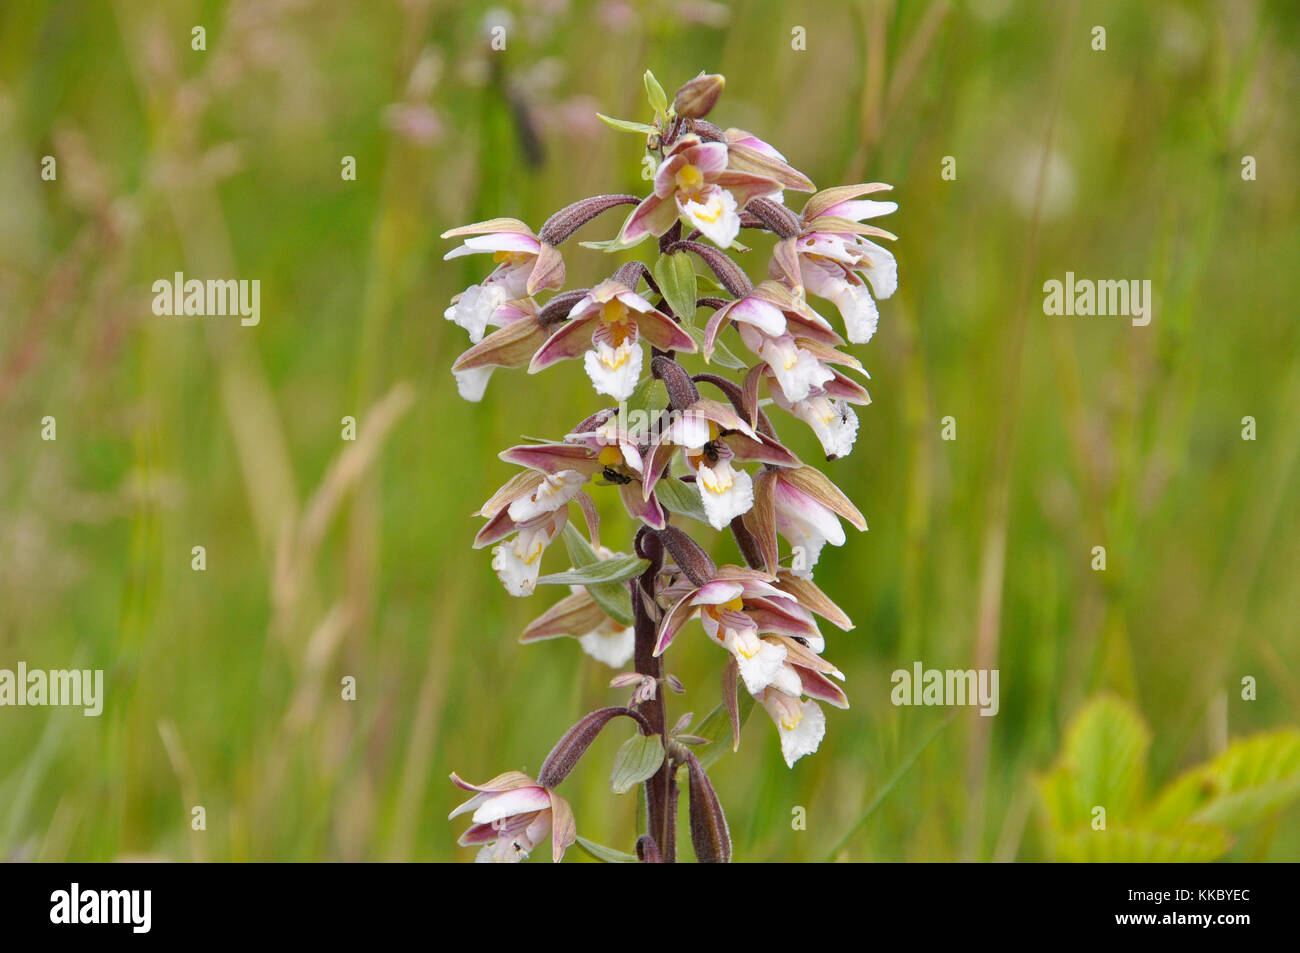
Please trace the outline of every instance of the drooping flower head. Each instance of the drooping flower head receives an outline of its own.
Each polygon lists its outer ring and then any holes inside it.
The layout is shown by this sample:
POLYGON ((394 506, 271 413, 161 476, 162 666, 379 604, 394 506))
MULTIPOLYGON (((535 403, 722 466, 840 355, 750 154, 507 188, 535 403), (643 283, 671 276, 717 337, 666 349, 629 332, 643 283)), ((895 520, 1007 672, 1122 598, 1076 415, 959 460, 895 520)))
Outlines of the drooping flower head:
POLYGON ((487 326, 504 324, 496 312, 511 302, 534 294, 543 289, 556 289, 563 285, 565 273, 563 261, 558 250, 542 242, 525 223, 512 218, 498 218, 449 230, 441 234, 443 239, 466 236, 464 243, 444 255, 444 260, 474 254, 492 254, 496 266, 482 283, 473 285, 454 297, 444 316, 467 330, 473 343, 480 341, 487 326))
POLYGON ((526 859, 533 850, 550 835, 552 842, 552 862, 560 862, 566 849, 576 840, 576 829, 571 808, 566 800, 517 770, 501 774, 482 785, 471 784, 452 773, 451 782, 474 795, 451 812, 449 819, 471 812, 473 824, 457 841, 462 846, 480 846, 475 862, 516 863, 526 859))
POLYGON ((868 235, 892 240, 896 237, 883 229, 863 224, 864 220, 892 213, 898 208, 896 203, 860 199, 858 196, 892 188, 882 182, 828 189, 813 195, 806 204, 801 217, 801 231, 793 240, 799 271, 798 275, 789 274, 781 254, 773 257, 773 273, 792 285, 834 302, 844 321, 848 340, 854 343, 866 343, 874 334, 878 321, 878 311, 874 298, 889 298, 897 288, 897 265, 892 253, 868 239, 868 235))

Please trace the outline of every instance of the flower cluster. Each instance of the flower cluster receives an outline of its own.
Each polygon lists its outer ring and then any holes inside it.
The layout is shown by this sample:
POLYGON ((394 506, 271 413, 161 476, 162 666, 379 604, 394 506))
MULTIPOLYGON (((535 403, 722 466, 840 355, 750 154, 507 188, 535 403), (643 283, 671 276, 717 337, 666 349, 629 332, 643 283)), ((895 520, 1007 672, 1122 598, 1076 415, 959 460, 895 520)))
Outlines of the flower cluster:
POLYGON ((452 365, 461 396, 479 401, 495 368, 525 368, 533 375, 567 359, 580 359, 595 391, 614 401, 551 441, 526 441, 499 454, 519 469, 483 506, 475 547, 492 547, 492 567, 511 596, 530 596, 539 585, 566 584, 571 592, 527 627, 521 641, 575 637, 589 655, 617 669, 635 658, 635 672, 617 675, 612 685, 635 688, 630 707, 589 714, 556 747, 537 782, 514 773, 477 787, 454 781, 477 794, 456 812, 473 811, 475 823, 461 843, 483 844, 481 859, 520 860, 564 817, 564 840, 553 834, 556 859, 573 839, 569 809, 553 790, 598 730, 614 715, 630 716, 663 751, 646 783, 650 833, 637 845, 640 859, 674 859, 667 798, 676 798, 675 772, 688 768, 696 856, 729 859, 725 822, 693 745, 719 742, 666 724, 662 686, 681 689, 661 658, 692 619, 728 656, 722 704, 739 741, 739 685, 773 718, 787 765, 818 749, 827 725, 820 703, 847 708, 840 670, 826 660, 818 618, 847 631, 853 624, 811 579, 824 546, 846 543, 845 523, 863 531, 866 521, 842 492, 781 442, 769 411, 777 408, 811 428, 829 461, 851 453, 859 426, 852 406, 869 403, 862 364, 842 347, 870 340, 878 323, 877 299, 890 297, 897 285, 895 257, 874 240, 895 236, 866 222, 897 210, 895 203, 865 198, 890 187, 877 183, 819 190, 774 147, 744 130, 721 128, 706 120, 723 89, 723 77, 700 74, 669 100, 651 74, 645 76, 654 122, 605 121, 643 136, 654 174, 650 195, 596 195, 557 212, 535 233, 524 222, 503 218, 452 229, 442 237, 464 240, 446 258, 490 252, 496 267, 452 300, 444 315, 469 333, 471 345, 452 365), (629 260, 592 288, 567 289, 560 247, 584 225, 616 206, 633 206, 613 240, 582 244, 619 255, 657 238, 654 263, 629 260), (631 555, 601 546, 598 498, 611 487, 637 529, 631 555), (717 565, 685 528, 693 523, 732 532, 746 565, 717 565), (762 279, 755 283, 734 258, 750 251, 739 239, 745 230, 772 233, 776 241, 762 279), (570 570, 541 575, 544 552, 562 538, 570 570), (829 301, 840 316, 838 326, 815 309, 811 298, 829 301), (787 192, 812 193, 798 214, 786 205, 787 192), (684 354, 704 365, 693 374, 679 359, 684 354), (577 503, 586 535, 568 517, 577 503))

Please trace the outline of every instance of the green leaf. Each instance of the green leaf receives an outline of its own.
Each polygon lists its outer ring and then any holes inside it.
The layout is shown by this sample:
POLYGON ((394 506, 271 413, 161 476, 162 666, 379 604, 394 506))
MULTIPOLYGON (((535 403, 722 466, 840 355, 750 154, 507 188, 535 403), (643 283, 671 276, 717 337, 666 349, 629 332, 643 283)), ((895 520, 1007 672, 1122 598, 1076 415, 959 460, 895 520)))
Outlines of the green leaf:
POLYGON ((1186 823, 1220 825, 1230 830, 1239 830, 1263 820, 1300 796, 1300 730, 1286 729, 1238 740, 1210 762, 1191 769, 1167 785, 1156 798, 1145 820, 1145 825, 1157 830, 1167 830, 1186 823))
POLYGON ((564 572, 542 576, 537 579, 538 585, 575 585, 588 586, 622 582, 639 575, 649 566, 649 561, 631 555, 618 555, 587 566, 564 572))
POLYGON ((656 773, 663 762, 665 754, 660 735, 645 735, 638 733, 622 744, 617 752, 611 777, 611 788, 615 794, 621 795, 648 779, 656 773))
POLYGON ((667 117, 668 101, 664 90, 651 70, 647 69, 644 74, 643 79, 649 102, 657 117, 667 117))
POLYGON ((673 513, 691 518, 704 523, 709 522, 696 488, 693 484, 686 484, 671 476, 665 476, 656 483, 654 492, 660 503, 673 513))
MULTIPOLYGON (((625 403, 629 414, 638 411, 644 412, 652 421, 668 404, 668 398, 666 388, 662 381, 652 377, 647 377, 639 383, 625 403)), ((625 419, 624 423, 625 427, 628 423, 625 419)))
MULTIPOLYGON (((734 370, 748 370, 750 365, 736 355, 720 341, 716 339, 710 363, 734 370)), ((691 325, 684 328, 703 352, 705 329, 691 325)))
POLYGON ((577 845, 590 856, 603 863, 639 863, 639 859, 633 854, 626 853, 591 841, 581 836, 577 836, 576 841, 577 845))
MULTIPOLYGON (((627 587, 618 583, 610 584, 595 584, 587 586, 588 592, 604 612, 624 626, 632 625, 634 621, 630 593, 627 587)), ((600 561, 600 556, 572 523, 567 523, 563 532, 564 541, 572 564, 580 569, 593 565, 600 561)))
POLYGON ((654 126, 648 124, 627 120, 613 118, 597 112, 597 116, 608 125, 618 130, 637 133, 644 135, 652 134, 657 132, 654 126))
POLYGON ((1223 856, 1231 848, 1231 838, 1224 830, 1213 827, 1186 827, 1172 835, 1153 831, 1120 827, 1097 831, 1089 828, 1056 838, 1054 844, 1058 859, 1069 862, 1134 863, 1208 862, 1223 856))
POLYGON ((689 327, 693 325, 696 308, 696 274, 688 253, 683 251, 660 256, 653 269, 656 281, 668 305, 685 326, 689 327))
MULTIPOLYGON (((1095 806, 1103 806, 1111 822, 1133 823, 1140 808, 1145 788, 1145 767, 1150 734, 1142 718, 1130 704, 1115 697, 1103 697, 1090 702, 1076 717, 1067 733, 1062 760, 1075 779, 1079 803, 1089 812, 1095 806)), ((1084 824, 1091 818, 1086 814, 1078 819, 1084 824)))
MULTIPOLYGON (((696 756, 702 767, 709 768, 726 754, 732 751, 732 727, 725 706, 720 704, 707 716, 694 733, 710 742, 696 756)), ((753 708, 755 699, 749 692, 741 690, 738 694, 739 721, 743 725, 753 708)))
POLYGON ((621 243, 616 239, 601 241, 583 241, 579 242, 580 246, 609 254, 623 251, 632 246, 621 243))

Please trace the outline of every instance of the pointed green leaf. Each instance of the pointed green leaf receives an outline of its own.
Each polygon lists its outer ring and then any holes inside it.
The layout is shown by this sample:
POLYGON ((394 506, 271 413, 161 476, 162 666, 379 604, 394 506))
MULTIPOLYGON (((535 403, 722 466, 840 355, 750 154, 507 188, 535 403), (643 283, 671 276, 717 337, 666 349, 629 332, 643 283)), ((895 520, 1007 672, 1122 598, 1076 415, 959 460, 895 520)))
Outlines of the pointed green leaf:
POLYGON ((653 268, 656 281, 667 303, 685 327, 693 326, 696 308, 695 304, 697 295, 696 275, 689 254, 683 251, 661 256, 653 268))
POLYGON ((656 773, 663 762, 665 754, 660 735, 644 735, 639 733, 628 739, 617 751, 611 778, 611 788, 615 794, 624 794, 656 773))
MULTIPOLYGON (((619 583, 587 586, 587 591, 606 614, 624 626, 633 625, 633 617, 630 593, 627 586, 619 583)), ((600 560, 599 555, 572 522, 567 523, 563 532, 564 541, 572 564, 580 569, 593 565, 600 560)))
POLYGON ((637 133, 644 135, 652 134, 657 132, 654 126, 648 124, 632 121, 613 118, 597 112, 597 116, 608 125, 618 130, 637 133))
POLYGON ((639 863, 639 859, 633 854, 625 853, 578 836, 575 841, 582 850, 595 859, 604 863, 639 863))
MULTIPOLYGON (((724 705, 719 705, 708 715, 695 732, 696 735, 708 741, 708 745, 698 752, 697 757, 701 765, 706 768, 710 767, 732 750, 732 730, 730 718, 724 705)), ((753 708, 755 700, 747 691, 740 691, 738 699, 739 722, 743 725, 753 708)))
POLYGON ((657 117, 666 117, 668 105, 666 93, 651 70, 647 69, 644 74, 643 79, 649 103, 657 117))
POLYGON ((654 493, 661 505, 673 513, 691 518, 704 523, 709 522, 695 484, 687 484, 667 475, 655 485, 654 493))
MULTIPOLYGON (((716 340, 709 363, 735 370, 747 370, 751 366, 736 355, 720 340, 716 340)), ((684 328, 696 343, 702 354, 704 343, 705 329, 691 325, 684 328)))
POLYGON ((537 579, 538 585, 574 585, 589 586, 622 582, 639 575, 649 566, 649 562, 636 556, 620 554, 574 570, 542 576, 537 579))

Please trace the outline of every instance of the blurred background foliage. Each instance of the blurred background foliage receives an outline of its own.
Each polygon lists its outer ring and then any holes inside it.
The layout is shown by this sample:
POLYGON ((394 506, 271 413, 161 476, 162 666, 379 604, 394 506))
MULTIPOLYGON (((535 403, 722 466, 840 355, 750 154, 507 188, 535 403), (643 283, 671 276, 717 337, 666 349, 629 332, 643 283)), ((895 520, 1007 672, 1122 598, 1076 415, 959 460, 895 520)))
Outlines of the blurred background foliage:
MULTIPOLYGON (((878 179, 895 184, 900 286, 861 356, 874 378, 855 453, 827 470, 868 516, 870 531, 823 555, 817 578, 858 623, 848 635, 828 628, 828 654, 846 673, 853 709, 832 713, 820 753, 786 769, 773 727, 760 713, 712 772, 742 860, 1037 859, 1056 855, 1040 791, 1073 717, 1099 692, 1124 701, 1149 746, 1144 784, 1153 791, 1242 736, 1295 723, 1300 713, 1300 481, 1296 79, 1299 23, 1289 2, 852 2, 543 0, 486 5, 439 2, 29 0, 0 10, 0 667, 105 668, 108 702, 100 719, 51 708, 0 710, 0 856, 45 859, 462 859, 449 771, 480 781, 505 769, 533 770, 577 715, 622 697, 573 641, 517 646, 516 634, 559 593, 509 599, 471 542, 475 509, 512 471, 494 455, 522 435, 557 436, 598 406, 577 361, 535 378, 499 372, 480 406, 459 401, 448 366, 467 342, 441 315, 450 296, 484 274, 481 258, 442 263, 444 228, 501 214, 539 225, 555 208, 597 191, 643 191, 636 138, 601 126, 594 112, 645 119, 641 72, 651 67, 669 89, 704 69, 729 80, 714 118, 767 138, 821 186, 878 179), (920 659, 929 668, 999 667, 1002 707, 996 718, 890 705, 890 672, 920 659), (261 322, 152 316, 150 283, 173 274, 261 279, 261 322), (1152 280, 1154 322, 1043 316, 1041 283, 1065 275, 1152 280), (507 50, 488 49, 492 24, 507 25, 507 50), (358 442, 339 439, 343 416, 358 418, 358 442), (356 676, 358 701, 339 700, 343 676, 356 676), (57 442, 39 439, 44 415, 57 417, 57 442), (190 830, 191 806, 206 807, 207 831, 190 830), (41 181, 43 155, 57 157, 57 181, 41 181), (190 570, 193 546, 206 546, 207 571, 190 570), (342 156, 356 157, 357 181, 340 178, 342 156), (1240 699, 1245 675, 1258 679, 1258 700, 1240 699), (1094 545, 1107 548, 1106 571, 1090 569, 1094 545), (1093 26, 1107 28, 1107 50, 1091 50, 1093 26), (957 440, 939 439, 945 415, 956 417, 957 440), (940 179, 942 157, 956 158, 956 181, 940 179), (206 51, 190 49, 193 26, 206 28, 206 51), (1257 180, 1241 178, 1243 155, 1256 158, 1257 180), (807 808, 807 830, 792 830, 793 807, 807 808), (790 49, 795 26, 806 28, 807 51, 790 49), (1258 440, 1241 439, 1244 416, 1257 420, 1258 440)), ((565 785, 585 837, 629 850, 636 801, 608 793, 608 768, 622 734, 612 730, 565 785)), ((689 687, 669 712, 712 710, 723 660, 702 638, 676 645, 670 665, 689 687)), ((1292 804, 1231 838, 1230 860, 1300 857, 1300 811, 1292 804)), ((570 287, 594 283, 617 261, 567 244, 570 287)), ((627 517, 602 498, 606 542, 628 538, 627 517)), ((818 460, 810 434, 787 421, 781 431, 805 459, 818 460)), ((616 212, 587 227, 579 239, 612 237, 616 212)))

